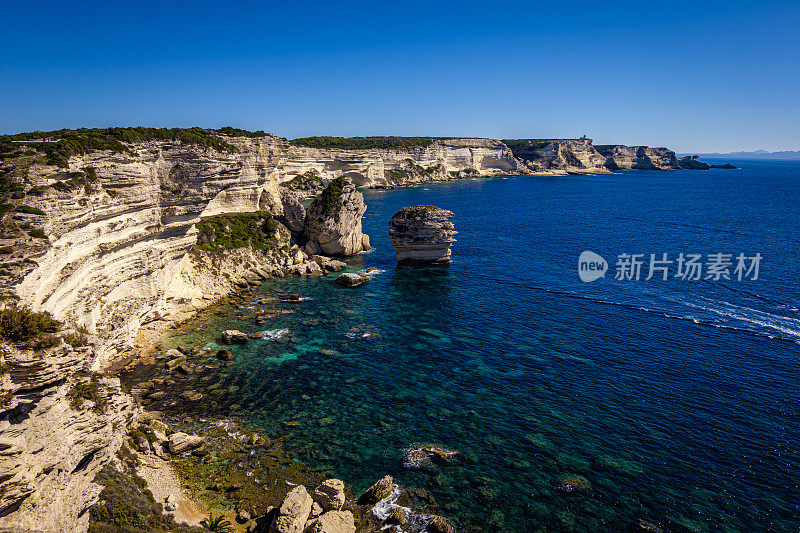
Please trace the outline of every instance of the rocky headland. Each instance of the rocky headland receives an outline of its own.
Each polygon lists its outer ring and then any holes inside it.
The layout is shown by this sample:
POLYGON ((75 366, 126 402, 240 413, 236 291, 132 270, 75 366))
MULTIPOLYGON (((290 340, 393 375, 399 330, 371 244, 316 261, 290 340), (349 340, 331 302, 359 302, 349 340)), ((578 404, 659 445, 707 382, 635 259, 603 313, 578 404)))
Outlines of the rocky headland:
MULTIPOLYGON (((111 128, 0 136, 0 298, 3 304, 0 326, 0 527, 53 531, 87 531, 90 520, 115 498, 100 492, 113 485, 126 494, 142 494, 142 486, 119 481, 146 456, 159 459, 199 452, 188 432, 159 426, 142 408, 144 393, 123 389, 118 371, 132 359, 150 358, 163 331, 222 298, 258 285, 264 279, 289 275, 318 275, 344 267, 338 258, 370 249, 360 223, 366 208, 359 187, 392 187, 424 182, 510 174, 555 174, 608 172, 612 170, 706 168, 694 158, 677 160, 669 149, 625 146, 594 147, 590 139, 513 140, 416 138, 304 139, 290 141, 265 133, 234 130, 111 128)), ((408 229, 412 220, 433 232, 421 249, 398 224, 392 239, 399 244, 398 257, 446 260, 453 231, 442 209, 433 217, 402 217, 408 229)), ((335 531, 324 524, 336 522, 349 531, 349 518, 337 509, 313 516, 302 493, 301 513, 285 511, 296 530, 335 531)), ((142 499, 143 513, 162 525, 160 509, 173 503, 142 499)), ((191 358, 208 355, 188 353, 169 370, 181 375, 192 372, 191 358)), ((437 518, 426 527, 445 531, 446 520, 437 518)), ((196 392, 186 391, 185 403, 197 400, 196 392)))

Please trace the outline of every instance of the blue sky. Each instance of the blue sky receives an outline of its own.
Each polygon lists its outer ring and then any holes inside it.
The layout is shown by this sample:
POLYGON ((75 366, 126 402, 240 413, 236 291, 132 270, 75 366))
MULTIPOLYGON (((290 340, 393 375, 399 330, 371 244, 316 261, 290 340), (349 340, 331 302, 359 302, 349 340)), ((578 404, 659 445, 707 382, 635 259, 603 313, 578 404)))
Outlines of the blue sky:
POLYGON ((268 131, 287 138, 312 135, 413 135, 507 137, 573 137, 587 134, 598 143, 665 145, 682 152, 800 148, 800 2, 737 2, 722 2, 458 2, 114 2, 6 2, 0 22, 0 132, 125 125, 218 127, 224 125, 268 131))

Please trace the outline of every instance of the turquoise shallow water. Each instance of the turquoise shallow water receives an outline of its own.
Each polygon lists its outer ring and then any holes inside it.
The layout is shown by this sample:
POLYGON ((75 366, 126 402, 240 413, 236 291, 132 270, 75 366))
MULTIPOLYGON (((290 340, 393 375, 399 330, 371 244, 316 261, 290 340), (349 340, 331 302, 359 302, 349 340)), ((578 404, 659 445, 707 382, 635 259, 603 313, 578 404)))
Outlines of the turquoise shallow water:
POLYGON ((389 472, 401 483, 427 489, 463 531, 621 531, 645 520, 667 531, 800 531, 800 451, 800 411, 797 376, 800 369, 800 288, 798 276, 800 166, 792 163, 742 162, 743 170, 644 172, 582 177, 521 177, 436 184, 397 190, 364 192, 368 210, 363 224, 376 250, 350 261, 351 270, 376 266, 381 272, 360 289, 339 289, 328 278, 284 279, 264 283, 259 296, 299 292, 310 300, 266 305, 287 311, 261 327, 235 310, 212 325, 208 340, 231 325, 245 331, 289 329, 281 341, 257 341, 235 350, 236 360, 225 379, 236 414, 274 438, 292 432, 286 444, 298 460, 347 480, 359 491, 389 472), (612 262, 619 253, 762 253, 759 281, 613 280, 613 273, 589 285, 577 277, 577 258, 582 250, 593 250, 612 262), (450 268, 396 269, 387 231, 388 220, 400 207, 431 203, 452 210, 458 235, 450 268), (460 461, 420 471, 402 468, 403 451, 416 443, 435 443, 463 452, 460 461), (566 493, 562 480, 579 475, 587 480, 591 487, 566 493))

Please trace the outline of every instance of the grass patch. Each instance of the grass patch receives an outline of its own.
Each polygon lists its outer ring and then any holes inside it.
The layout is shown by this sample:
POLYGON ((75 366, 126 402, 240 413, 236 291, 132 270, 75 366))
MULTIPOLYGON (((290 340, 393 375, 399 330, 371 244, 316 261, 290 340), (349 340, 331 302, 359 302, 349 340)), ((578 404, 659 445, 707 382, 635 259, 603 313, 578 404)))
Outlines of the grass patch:
POLYGON ((61 323, 53 318, 48 312, 38 313, 32 311, 26 307, 15 306, 0 310, 0 337, 12 342, 26 342, 41 336, 57 332, 61 328, 61 323))
POLYGON ((197 246, 202 250, 219 252, 224 250, 248 247, 260 250, 274 249, 277 245, 277 233, 278 225, 270 212, 255 212, 218 215, 206 218, 197 223, 198 235, 197 246))

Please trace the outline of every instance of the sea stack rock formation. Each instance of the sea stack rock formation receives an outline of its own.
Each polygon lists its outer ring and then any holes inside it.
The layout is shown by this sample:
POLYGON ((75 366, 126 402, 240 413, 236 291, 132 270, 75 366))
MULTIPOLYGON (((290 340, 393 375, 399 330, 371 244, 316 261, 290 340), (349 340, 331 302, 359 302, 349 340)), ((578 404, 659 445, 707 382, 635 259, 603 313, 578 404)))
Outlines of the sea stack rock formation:
POLYGON ((333 180, 307 209, 304 234, 307 239, 306 250, 308 254, 323 254, 329 256, 346 256, 371 249, 368 236, 362 233, 362 224, 361 219, 366 209, 362 194, 346 179, 342 177, 333 180))
POLYGON ((450 262, 451 244, 456 240, 452 237, 456 234, 453 224, 448 220, 453 216, 453 212, 434 206, 423 205, 403 208, 395 214, 389 222, 391 242, 396 252, 397 259, 399 264, 423 265, 428 264, 441 264, 450 262))

